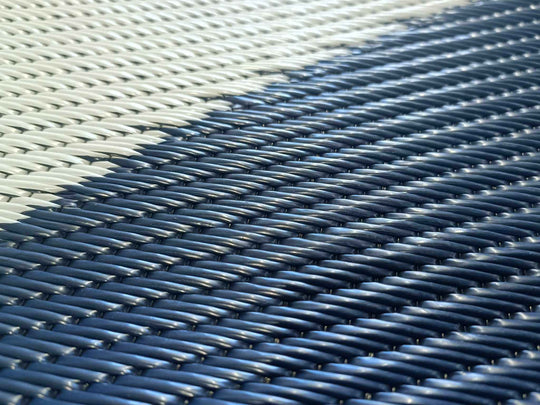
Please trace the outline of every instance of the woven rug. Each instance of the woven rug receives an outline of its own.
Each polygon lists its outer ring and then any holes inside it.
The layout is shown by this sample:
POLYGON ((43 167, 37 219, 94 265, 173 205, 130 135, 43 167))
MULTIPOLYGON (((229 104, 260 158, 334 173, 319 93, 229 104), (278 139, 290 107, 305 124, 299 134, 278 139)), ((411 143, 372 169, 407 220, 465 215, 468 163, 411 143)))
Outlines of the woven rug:
POLYGON ((228 405, 236 404, 437 405, 530 405, 540 403, 540 73, 540 32, 538 0, 441 1, 391 0, 379 1, 163 1, 19 0, 0 3, 0 404, 70 404, 130 405, 153 404, 228 405))

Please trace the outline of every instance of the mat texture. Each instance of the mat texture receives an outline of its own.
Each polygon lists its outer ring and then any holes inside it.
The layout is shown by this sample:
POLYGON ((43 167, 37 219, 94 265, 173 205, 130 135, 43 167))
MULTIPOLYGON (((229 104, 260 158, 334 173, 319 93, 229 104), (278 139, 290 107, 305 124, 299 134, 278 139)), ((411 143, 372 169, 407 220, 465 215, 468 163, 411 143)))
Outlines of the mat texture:
POLYGON ((18 221, 29 206, 54 206, 55 195, 63 185, 80 183, 85 177, 109 173, 111 155, 129 157, 146 144, 159 143, 166 134, 158 130, 142 132, 141 128, 185 125, 190 121, 203 118, 208 111, 231 108, 219 97, 262 89, 265 84, 288 80, 281 71, 295 69, 347 52, 346 46, 357 46, 380 35, 404 27, 398 20, 431 15, 446 8, 468 3, 466 0, 133 0, 0 0, 0 170, 0 221, 18 221))
MULTIPOLYGON (((314 65, 286 72, 288 81, 218 100, 229 107, 182 127, 141 125, 140 134, 161 132, 160 143, 141 143, 137 156, 110 155, 108 173, 73 184, 54 194, 50 207, 39 206, 0 226, 0 403, 50 405, 72 403, 114 405, 163 404, 224 405, 236 404, 445 405, 530 405, 540 403, 540 98, 538 2, 529 0, 483 1, 409 23, 409 28, 314 65)), ((103 159, 87 155, 86 162, 103 159)))

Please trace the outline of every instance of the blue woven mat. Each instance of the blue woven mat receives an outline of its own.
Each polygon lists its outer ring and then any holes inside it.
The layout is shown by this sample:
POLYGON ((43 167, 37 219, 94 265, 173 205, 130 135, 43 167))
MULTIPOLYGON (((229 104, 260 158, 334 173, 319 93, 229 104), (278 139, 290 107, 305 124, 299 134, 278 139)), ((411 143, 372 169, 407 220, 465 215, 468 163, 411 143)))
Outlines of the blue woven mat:
POLYGON ((179 129, 165 129, 170 136, 160 144, 146 146, 137 157, 113 159, 118 168, 111 174, 69 187, 57 196, 61 209, 35 208, 23 221, 2 225, 0 255, 0 404, 215 404, 338 404, 519 405, 540 403, 540 243, 540 123, 538 2, 513 0, 481 2, 410 24, 411 28, 331 60, 288 74, 290 82, 270 86, 262 92, 227 98, 235 106, 179 129))

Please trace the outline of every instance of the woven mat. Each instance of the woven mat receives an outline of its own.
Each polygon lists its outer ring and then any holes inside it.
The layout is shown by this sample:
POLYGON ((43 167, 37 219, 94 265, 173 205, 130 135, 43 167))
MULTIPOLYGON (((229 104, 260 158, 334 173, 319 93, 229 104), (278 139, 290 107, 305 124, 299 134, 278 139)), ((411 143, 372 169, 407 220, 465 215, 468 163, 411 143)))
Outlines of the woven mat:
POLYGON ((158 128, 183 126, 204 116, 208 111, 230 109, 230 104, 223 101, 222 96, 261 90, 266 84, 289 80, 280 72, 303 67, 348 51, 344 46, 355 46, 402 27, 397 21, 432 14, 449 7, 467 3, 467 0, 245 0, 239 1, 191 0, 47 0, 0 0, 0 222, 13 222, 25 218, 21 213, 34 206, 54 206, 56 195, 66 184, 78 184, 90 176, 101 176, 111 172, 111 157, 129 157, 148 144, 160 143, 164 135, 158 128))
POLYGON ((6 68, 0 68, 0 129, 6 128, 0 165, 7 177, 0 180, 0 194, 5 197, 0 239, 0 403, 50 405, 71 403, 113 405, 168 404, 219 405, 243 404, 430 405, 530 405, 540 403, 540 129, 538 2, 527 0, 477 2, 440 13, 450 2, 318 2, 212 3, 164 2, 38 3, 32 9, 5 4, 1 57, 10 58, 6 68), (346 51, 327 48, 361 43, 357 30, 371 6, 382 8, 379 39, 346 51), (407 29, 391 33, 387 21, 412 16, 407 29), (283 42, 279 56, 274 45, 265 46, 268 37, 283 42), (177 45, 195 54, 177 63, 180 50, 177 45))

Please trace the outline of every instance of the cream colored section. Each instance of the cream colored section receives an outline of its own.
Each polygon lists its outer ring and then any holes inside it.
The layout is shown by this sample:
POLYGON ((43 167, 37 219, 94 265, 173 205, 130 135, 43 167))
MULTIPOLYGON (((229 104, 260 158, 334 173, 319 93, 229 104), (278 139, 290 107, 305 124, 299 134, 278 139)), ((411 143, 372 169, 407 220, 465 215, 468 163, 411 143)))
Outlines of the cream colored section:
POLYGON ((106 175, 112 167, 108 158, 136 154, 141 145, 158 143, 165 134, 158 130, 142 132, 135 126, 157 127, 186 125, 189 121, 204 117, 208 111, 229 108, 220 96, 259 90, 268 83, 286 80, 279 72, 286 69, 295 69, 346 52, 345 48, 400 28, 398 20, 432 14, 449 7, 465 4, 468 0, 262 0, 226 1, 196 0, 0 0, 0 224, 25 218, 21 213, 33 206, 54 206, 54 194, 62 190, 62 186, 82 182, 86 177, 106 175), (89 163, 87 157, 102 158, 99 162, 89 163))

